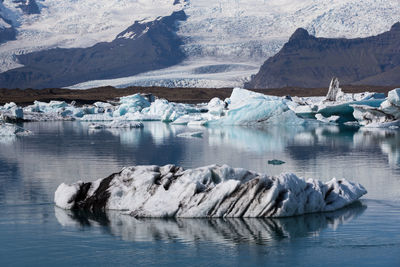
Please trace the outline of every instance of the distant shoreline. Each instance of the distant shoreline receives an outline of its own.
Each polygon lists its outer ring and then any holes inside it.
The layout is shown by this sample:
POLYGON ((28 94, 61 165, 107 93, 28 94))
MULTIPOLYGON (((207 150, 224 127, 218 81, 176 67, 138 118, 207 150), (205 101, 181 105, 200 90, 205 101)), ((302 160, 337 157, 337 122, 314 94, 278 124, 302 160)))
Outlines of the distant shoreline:
MULTIPOLYGON (((108 101, 113 100, 119 97, 139 93, 151 93, 160 98, 164 98, 172 102, 189 103, 196 103, 207 102, 214 97, 218 97, 223 100, 231 95, 232 88, 177 88, 155 87, 129 87, 125 88, 103 87, 82 90, 61 89, 57 88, 49 89, 27 89, 23 90, 17 89, 0 89, 0 106, 13 101, 19 105, 27 105, 32 104, 35 100, 47 102, 51 100, 60 100, 68 102, 75 101, 78 105, 89 104, 99 101, 108 101)), ((288 95, 305 97, 310 96, 325 96, 329 88, 292 88, 266 89, 257 89, 251 90, 269 95, 284 96, 288 95)), ((367 91, 385 93, 397 87, 395 86, 347 86, 345 85, 340 87, 347 93, 358 93, 367 91)))

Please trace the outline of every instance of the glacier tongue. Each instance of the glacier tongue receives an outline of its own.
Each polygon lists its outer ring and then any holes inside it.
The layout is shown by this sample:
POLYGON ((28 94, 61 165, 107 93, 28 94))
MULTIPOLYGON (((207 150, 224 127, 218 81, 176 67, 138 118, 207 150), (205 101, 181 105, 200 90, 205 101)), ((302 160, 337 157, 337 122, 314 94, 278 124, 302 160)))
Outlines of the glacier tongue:
POLYGON ((136 217, 281 217, 299 215, 309 213, 331 211, 341 208, 357 200, 367 192, 360 184, 350 182, 344 179, 333 179, 326 183, 317 180, 300 178, 291 173, 286 173, 273 177, 239 168, 232 168, 226 165, 221 166, 212 165, 195 169, 182 170, 183 168, 172 165, 163 166, 136 166, 124 168, 121 172, 113 174, 106 178, 87 183, 80 181, 72 185, 62 184, 56 190, 54 200, 57 206, 64 209, 80 209, 92 211, 117 210, 123 210, 136 217))

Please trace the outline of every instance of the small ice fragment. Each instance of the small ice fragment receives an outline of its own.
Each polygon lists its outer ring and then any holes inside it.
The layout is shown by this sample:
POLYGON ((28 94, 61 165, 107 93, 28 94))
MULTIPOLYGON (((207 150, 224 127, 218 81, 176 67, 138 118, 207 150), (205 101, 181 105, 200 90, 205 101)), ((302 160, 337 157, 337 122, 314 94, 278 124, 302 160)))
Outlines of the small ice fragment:
POLYGON ((273 165, 280 165, 285 164, 285 162, 281 160, 275 159, 271 160, 268 160, 268 164, 273 165))
POLYGON ((203 132, 199 131, 197 132, 187 132, 181 133, 177 135, 178 137, 189 138, 202 138, 203 134, 203 132))

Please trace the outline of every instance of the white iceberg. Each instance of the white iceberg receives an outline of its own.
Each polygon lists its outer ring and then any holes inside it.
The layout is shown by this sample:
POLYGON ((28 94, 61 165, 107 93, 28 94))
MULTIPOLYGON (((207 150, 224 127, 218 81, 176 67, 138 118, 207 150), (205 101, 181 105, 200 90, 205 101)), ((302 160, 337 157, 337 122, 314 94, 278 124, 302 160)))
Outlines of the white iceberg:
POLYGON ((195 169, 182 170, 183 168, 172 165, 163 166, 137 166, 125 168, 120 172, 113 174, 106 178, 87 183, 80 181, 72 185, 62 184, 56 190, 54 200, 57 206, 64 209, 83 209, 91 211, 121 210, 136 217, 281 217, 337 210, 357 200, 367 192, 360 184, 350 182, 344 179, 334 179, 325 183, 317 180, 300 178, 291 173, 284 173, 273 177, 239 168, 232 168, 226 165, 221 166, 213 165, 195 169))
POLYGON ((228 104, 217 97, 216 97, 212 99, 211 99, 207 105, 208 112, 211 114, 215 115, 220 116, 224 114, 224 111, 227 105, 228 104))
MULTIPOLYGON (((266 95, 239 88, 235 88, 228 102, 228 110, 224 113, 227 115, 215 120, 209 121, 208 124, 235 125, 249 125, 253 124, 266 123, 273 118, 278 116, 289 110, 287 102, 284 98, 266 95)), ((280 122, 284 123, 284 119, 280 122)))
POLYGON ((181 133, 177 135, 178 137, 189 138, 202 138, 203 134, 203 132, 202 131, 199 131, 195 132, 187 132, 181 133))
POLYGON ((123 128, 127 129, 138 128, 144 128, 143 123, 139 122, 130 122, 122 121, 114 120, 116 121, 112 121, 109 123, 93 123, 89 125, 89 128, 92 129, 97 129, 116 128, 123 128))
POLYGON ((321 114, 316 114, 315 116, 318 121, 325 123, 333 123, 337 122, 340 118, 339 116, 332 115, 332 116, 325 118, 327 117, 325 117, 321 114))

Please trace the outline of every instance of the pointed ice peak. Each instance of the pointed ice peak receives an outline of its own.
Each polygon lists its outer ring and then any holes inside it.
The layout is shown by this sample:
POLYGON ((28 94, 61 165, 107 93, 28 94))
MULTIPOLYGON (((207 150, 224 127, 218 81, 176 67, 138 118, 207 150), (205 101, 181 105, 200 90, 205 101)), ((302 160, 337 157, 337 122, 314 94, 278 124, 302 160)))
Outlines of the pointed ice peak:
POLYGON ((326 101, 337 101, 339 96, 343 94, 341 89, 339 86, 339 79, 336 77, 335 77, 331 80, 328 92, 326 96, 326 101))

